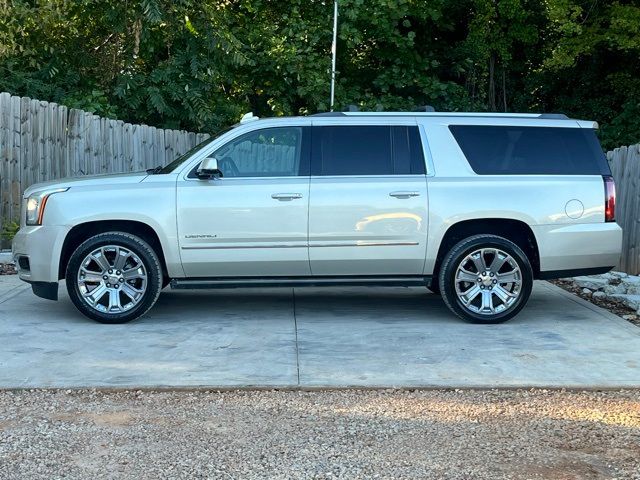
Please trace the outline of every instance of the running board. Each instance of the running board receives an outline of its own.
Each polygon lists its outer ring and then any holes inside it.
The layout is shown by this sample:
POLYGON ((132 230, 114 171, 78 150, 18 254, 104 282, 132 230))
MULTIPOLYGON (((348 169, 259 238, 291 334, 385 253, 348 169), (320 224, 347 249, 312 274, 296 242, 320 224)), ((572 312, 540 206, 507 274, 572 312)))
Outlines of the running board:
POLYGON ((431 276, 394 276, 390 277, 382 276, 345 276, 343 277, 283 277, 267 278, 245 277, 211 278, 200 278, 172 279, 170 285, 172 289, 213 289, 238 288, 298 287, 337 286, 426 286, 430 280, 431 276))

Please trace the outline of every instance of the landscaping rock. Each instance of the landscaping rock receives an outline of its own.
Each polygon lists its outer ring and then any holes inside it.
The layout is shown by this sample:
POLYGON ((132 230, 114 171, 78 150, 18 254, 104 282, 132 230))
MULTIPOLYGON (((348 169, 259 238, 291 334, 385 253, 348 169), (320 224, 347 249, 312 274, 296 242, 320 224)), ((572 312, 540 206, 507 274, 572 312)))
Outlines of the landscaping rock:
POLYGON ((608 297, 619 302, 634 310, 640 310, 640 295, 615 294, 617 295, 611 295, 608 297))
POLYGON ((605 286, 603 290, 606 295, 626 294, 627 293, 627 289, 623 283, 616 285, 610 284, 605 286))
POLYGON ((628 274, 623 272, 612 271, 605 274, 603 274, 609 277, 616 278, 624 279, 630 276, 628 274))
POLYGON ((595 293, 594 291, 592 296, 595 298, 603 298, 607 296, 607 295, 605 292, 601 291, 596 291, 595 293))
POLYGON ((609 280, 605 278, 599 278, 596 276, 583 276, 579 277, 575 277, 573 280, 579 287, 584 288, 588 288, 592 290, 598 290, 602 289, 609 284, 609 280))
POLYGON ((582 290, 583 294, 587 295, 591 295, 592 294, 592 290, 589 289, 589 288, 585 288, 582 290))

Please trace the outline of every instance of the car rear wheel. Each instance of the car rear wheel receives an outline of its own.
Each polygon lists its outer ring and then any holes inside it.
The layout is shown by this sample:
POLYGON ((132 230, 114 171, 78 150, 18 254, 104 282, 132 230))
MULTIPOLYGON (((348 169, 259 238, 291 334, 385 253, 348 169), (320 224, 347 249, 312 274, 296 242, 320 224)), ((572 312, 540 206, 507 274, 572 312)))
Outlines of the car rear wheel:
POLYGON ((446 304, 450 310, 463 319, 478 323, 499 323, 511 319, 524 307, 531 293, 533 278, 532 267, 526 255, 516 244, 502 237, 491 235, 476 235, 458 242, 445 256, 440 272, 439 281, 440 289, 446 304))
POLYGON ((106 232, 90 238, 77 247, 72 254, 66 269, 66 283, 68 292, 73 303, 87 317, 102 323, 124 323, 139 317, 148 311, 155 303, 162 287, 163 278, 161 265, 157 255, 149 244, 137 236, 123 232, 106 232))

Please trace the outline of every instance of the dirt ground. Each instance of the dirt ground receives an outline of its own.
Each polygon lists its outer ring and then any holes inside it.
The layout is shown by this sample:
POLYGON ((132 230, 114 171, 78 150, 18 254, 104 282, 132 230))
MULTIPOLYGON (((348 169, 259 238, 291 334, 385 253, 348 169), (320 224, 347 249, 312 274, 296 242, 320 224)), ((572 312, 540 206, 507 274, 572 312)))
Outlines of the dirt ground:
POLYGON ((104 391, 0 391, 0 479, 95 478, 389 478, 498 479, 640 479, 640 390, 582 392, 535 390, 447 391, 367 391, 349 390, 306 392, 295 391, 175 392, 110 392, 104 391))

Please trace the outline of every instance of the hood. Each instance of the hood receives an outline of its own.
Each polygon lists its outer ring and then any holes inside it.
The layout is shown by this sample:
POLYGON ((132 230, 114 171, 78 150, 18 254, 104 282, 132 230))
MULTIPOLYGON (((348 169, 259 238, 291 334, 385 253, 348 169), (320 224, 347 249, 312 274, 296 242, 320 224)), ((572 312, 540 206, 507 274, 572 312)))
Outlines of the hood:
POLYGON ((23 196, 25 198, 35 192, 52 188, 62 188, 78 186, 86 186, 101 185, 99 186, 139 183, 149 175, 144 172, 134 172, 136 173, 114 174, 106 174, 59 179, 35 184, 26 189, 23 196))

